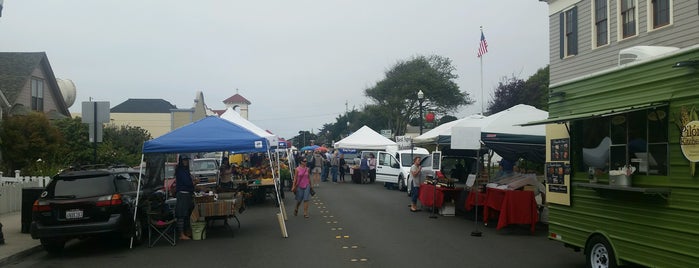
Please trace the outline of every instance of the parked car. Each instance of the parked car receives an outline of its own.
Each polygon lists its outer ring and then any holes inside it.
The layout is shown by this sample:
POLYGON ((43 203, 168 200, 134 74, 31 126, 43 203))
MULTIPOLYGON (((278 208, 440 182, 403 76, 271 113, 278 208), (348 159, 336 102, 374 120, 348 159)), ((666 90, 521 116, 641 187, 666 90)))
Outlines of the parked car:
POLYGON ((190 168, 190 170, 195 178, 199 178, 200 183, 218 183, 219 169, 220 164, 219 159, 215 158, 201 158, 197 159, 193 159, 190 168))
POLYGON ((41 195, 39 199, 34 202, 30 232, 33 239, 39 239, 44 249, 51 253, 59 253, 63 250, 65 243, 71 239, 107 234, 115 234, 126 241, 133 237, 136 244, 143 242, 143 236, 146 225, 144 214, 140 208, 135 221, 133 216, 135 209, 139 171, 131 168, 91 168, 66 170, 54 176, 41 195))
POLYGON ((381 172, 377 171, 377 177, 377 181, 384 181, 396 185, 398 190, 403 191, 407 191, 408 180, 410 182, 410 169, 413 163, 414 156, 423 159, 429 155, 429 151, 424 148, 416 147, 412 149, 397 150, 397 148, 388 147, 386 153, 394 157, 393 161, 397 161, 399 164, 399 169, 396 178, 395 175, 395 171, 389 173, 391 176, 386 177, 378 175, 380 173, 387 174, 384 166, 385 160, 381 158, 379 159, 377 169, 381 170, 381 172))

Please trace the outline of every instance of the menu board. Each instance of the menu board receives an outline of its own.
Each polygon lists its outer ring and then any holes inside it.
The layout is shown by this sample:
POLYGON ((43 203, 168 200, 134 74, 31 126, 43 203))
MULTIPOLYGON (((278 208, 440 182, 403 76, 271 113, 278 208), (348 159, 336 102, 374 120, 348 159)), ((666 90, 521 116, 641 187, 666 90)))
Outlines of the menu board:
POLYGON ((546 165, 546 183, 548 186, 550 192, 567 193, 567 189, 565 177, 570 174, 570 163, 554 162, 547 162, 546 165))
POLYGON ((565 138, 563 139, 551 139, 551 144, 550 157, 551 161, 569 161, 570 157, 569 151, 570 145, 570 138, 565 138))

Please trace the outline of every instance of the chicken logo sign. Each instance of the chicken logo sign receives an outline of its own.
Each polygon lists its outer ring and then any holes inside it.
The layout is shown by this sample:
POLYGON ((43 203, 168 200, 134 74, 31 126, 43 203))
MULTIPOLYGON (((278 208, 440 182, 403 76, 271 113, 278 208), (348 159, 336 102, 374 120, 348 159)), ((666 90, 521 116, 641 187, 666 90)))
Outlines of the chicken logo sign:
POLYGON ((681 149, 686 159, 690 160, 690 172, 693 177, 695 175, 696 167, 696 162, 699 162, 699 118, 695 106, 688 110, 686 107, 681 107, 679 115, 676 121, 677 126, 680 130, 680 143, 681 149))

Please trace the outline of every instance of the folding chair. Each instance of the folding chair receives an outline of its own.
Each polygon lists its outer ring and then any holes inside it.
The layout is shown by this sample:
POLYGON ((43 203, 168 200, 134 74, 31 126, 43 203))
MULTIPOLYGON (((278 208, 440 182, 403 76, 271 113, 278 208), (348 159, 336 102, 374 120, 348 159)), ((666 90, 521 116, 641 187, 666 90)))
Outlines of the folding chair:
POLYGON ((149 241, 148 246, 153 247, 161 238, 174 246, 176 245, 177 235, 176 220, 171 209, 165 203, 165 196, 161 193, 154 193, 147 201, 148 234, 149 241))

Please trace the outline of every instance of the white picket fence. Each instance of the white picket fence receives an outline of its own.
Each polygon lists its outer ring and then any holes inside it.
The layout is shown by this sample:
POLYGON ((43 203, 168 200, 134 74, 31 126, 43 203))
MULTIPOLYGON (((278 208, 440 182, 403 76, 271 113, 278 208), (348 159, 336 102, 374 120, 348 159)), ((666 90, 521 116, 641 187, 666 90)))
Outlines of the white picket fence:
POLYGON ((20 177, 18 172, 15 177, 2 177, 0 172, 0 214, 19 211, 21 210, 22 194, 22 189, 29 187, 45 187, 48 183, 51 177, 20 177))

